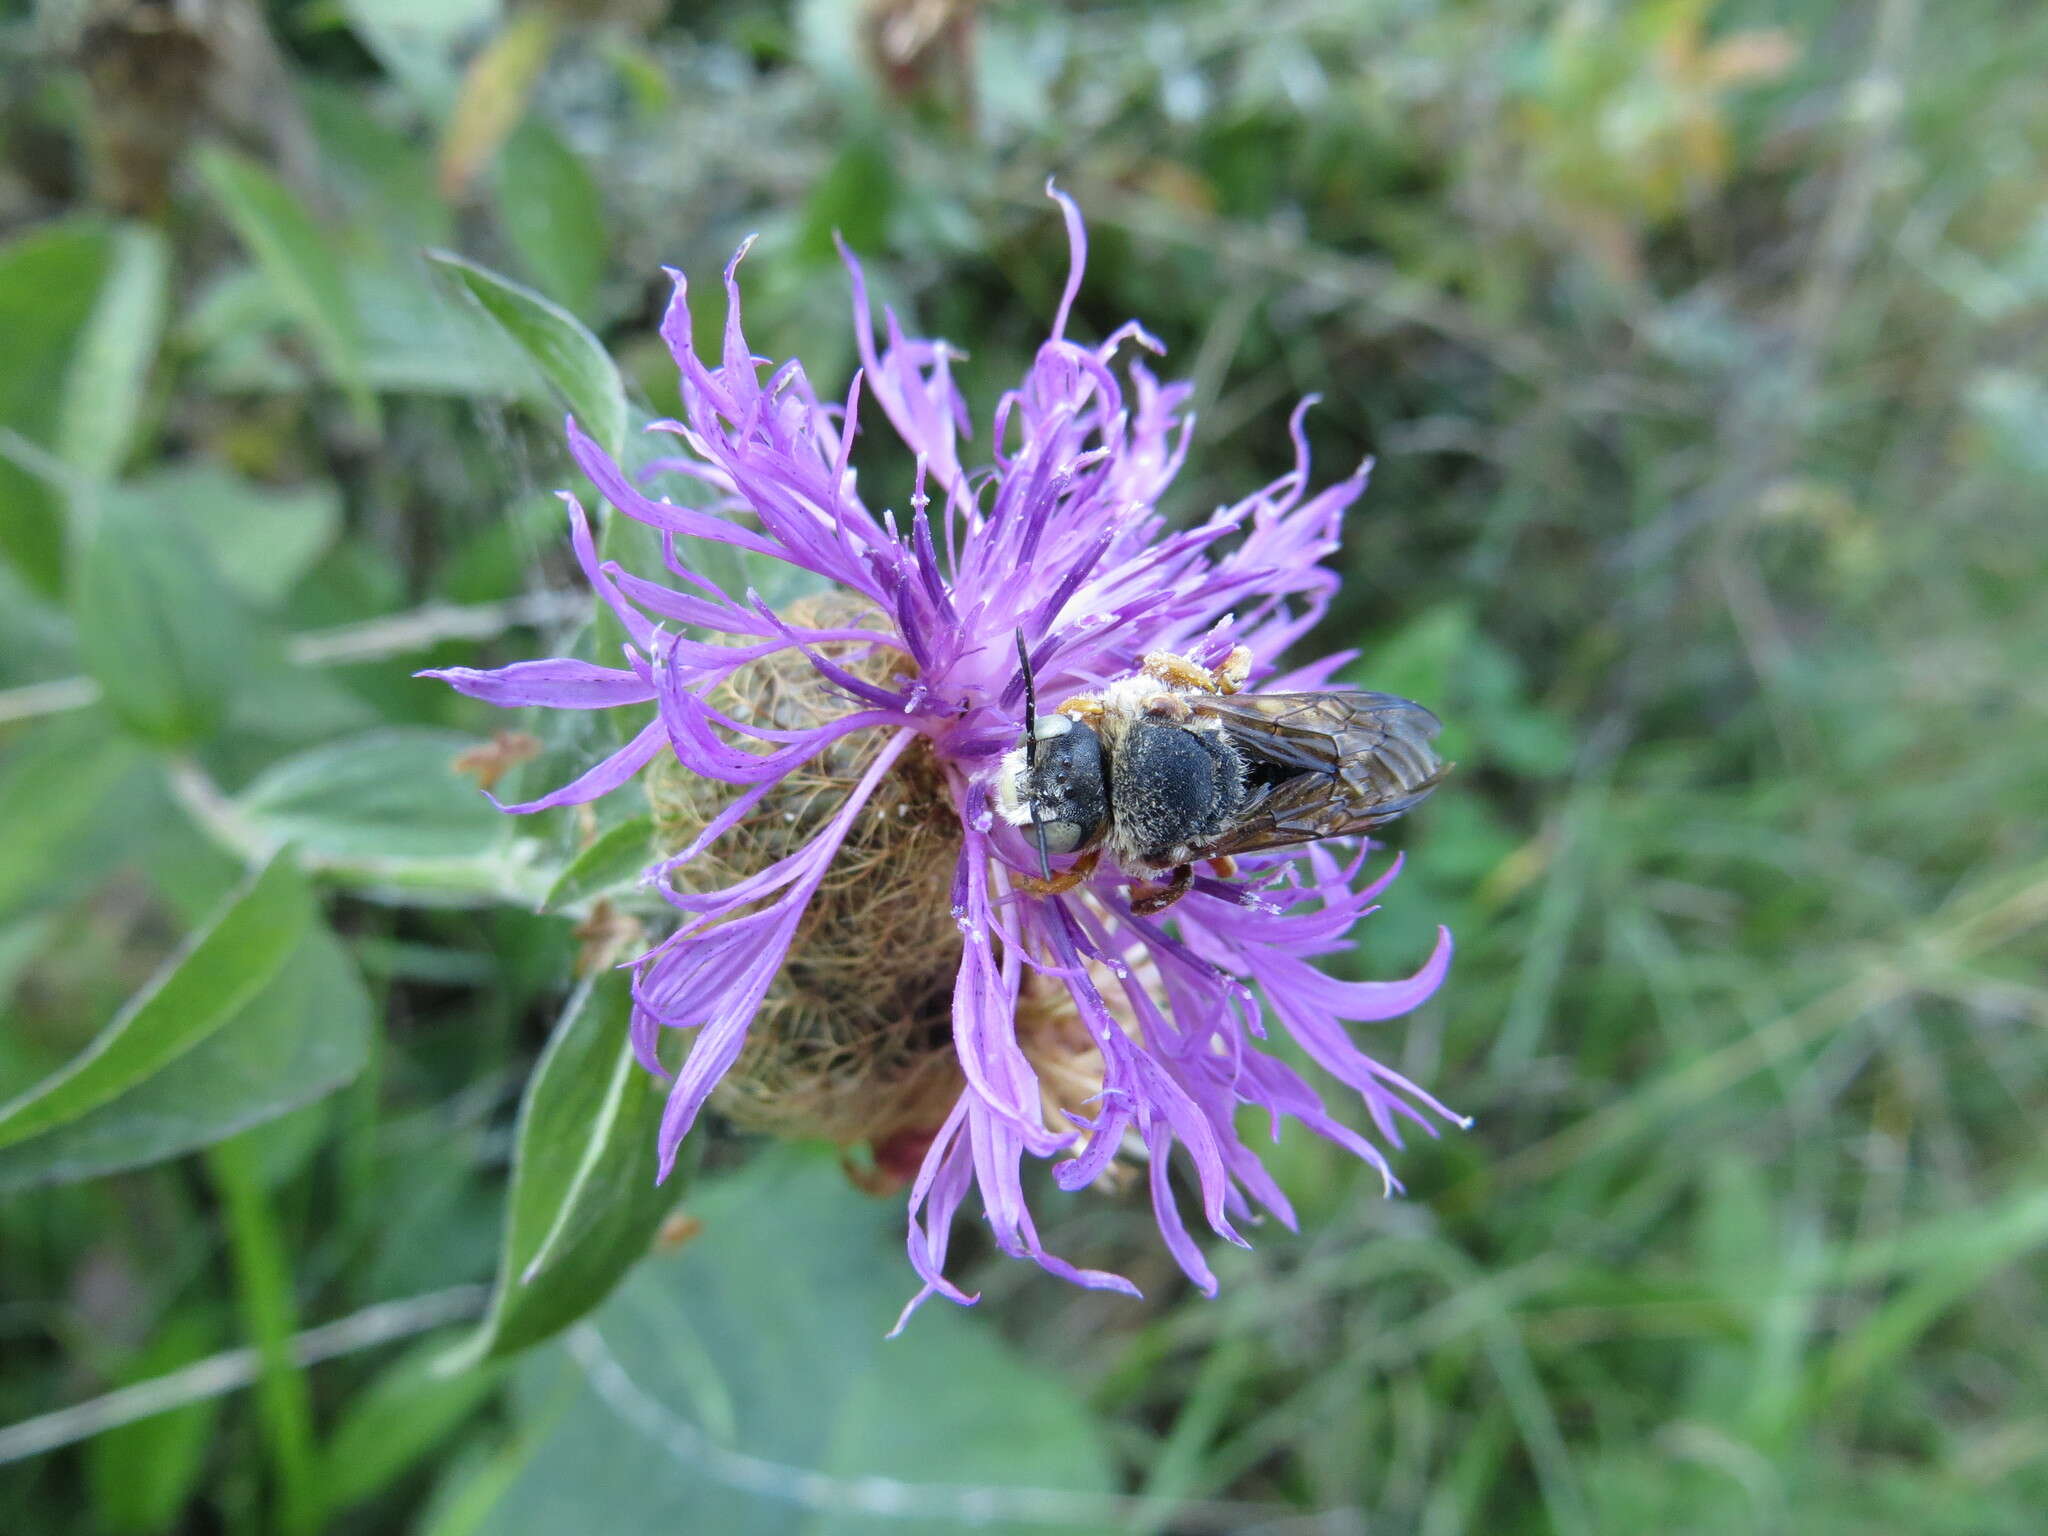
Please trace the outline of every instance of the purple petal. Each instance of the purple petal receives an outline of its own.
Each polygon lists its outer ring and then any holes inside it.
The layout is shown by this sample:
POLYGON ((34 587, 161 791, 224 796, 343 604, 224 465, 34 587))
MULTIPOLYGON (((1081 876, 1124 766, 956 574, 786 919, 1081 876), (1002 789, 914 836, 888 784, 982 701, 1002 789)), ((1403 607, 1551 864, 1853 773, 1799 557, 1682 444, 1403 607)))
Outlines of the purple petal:
POLYGON ((654 688, 630 671, 608 668, 575 659, 558 659, 524 662, 489 671, 458 667, 426 670, 413 675, 444 680, 464 695, 503 707, 541 706, 575 710, 601 709, 653 701, 654 688))
POLYGON ((575 780, 550 794, 531 801, 515 804, 504 804, 491 795, 493 803, 509 814, 526 814, 562 806, 586 803, 621 787, 649 763, 665 744, 665 733, 658 719, 644 728, 626 745, 601 761, 575 780))

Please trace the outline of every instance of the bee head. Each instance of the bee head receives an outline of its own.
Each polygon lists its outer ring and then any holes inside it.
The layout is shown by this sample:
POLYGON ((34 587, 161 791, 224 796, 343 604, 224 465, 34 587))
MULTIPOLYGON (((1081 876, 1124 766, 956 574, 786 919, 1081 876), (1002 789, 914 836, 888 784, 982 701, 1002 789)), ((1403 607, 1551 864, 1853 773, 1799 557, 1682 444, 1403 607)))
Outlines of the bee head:
POLYGON ((1108 796, 1102 742, 1097 732, 1088 724, 1057 714, 1036 718, 1032 734, 1013 755, 1017 772, 1006 796, 1021 812, 1015 824, 1033 828, 1034 842, 1041 832, 1046 853, 1062 855, 1079 851, 1099 839, 1108 815, 1108 796))

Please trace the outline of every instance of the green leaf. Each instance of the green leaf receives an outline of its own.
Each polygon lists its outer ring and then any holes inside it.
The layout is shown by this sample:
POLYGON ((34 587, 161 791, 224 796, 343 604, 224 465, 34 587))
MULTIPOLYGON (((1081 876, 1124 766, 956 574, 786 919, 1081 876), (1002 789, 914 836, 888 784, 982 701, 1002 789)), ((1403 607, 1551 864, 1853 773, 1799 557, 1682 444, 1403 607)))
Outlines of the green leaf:
POLYGON ((378 243, 387 259, 414 256, 422 246, 447 243, 454 235, 455 213, 436 190, 431 149, 400 115, 379 110, 387 105, 382 93, 366 94, 344 76, 301 77, 297 93, 319 144, 323 189, 332 192, 353 236, 378 243))
POLYGON ((418 1464, 477 1411, 499 1385, 500 1371, 489 1366, 449 1375, 435 1368, 446 1350, 444 1339, 423 1340, 385 1368, 345 1407, 323 1450, 320 1481, 329 1509, 340 1512, 377 1495, 418 1464))
MULTIPOLYGON (((372 389, 394 393, 517 399, 543 405, 553 400, 549 384, 488 313, 466 302, 457 308, 416 249, 399 261, 353 261, 344 278, 350 301, 359 318, 364 374, 372 389)), ((259 272, 247 268, 223 275, 199 297, 181 325, 181 337, 197 355, 197 374, 207 388, 221 392, 303 394, 305 378, 268 341, 267 332, 290 319, 259 272)))
MULTIPOLYGON (((949 1317, 918 1329, 918 1339, 883 1345, 867 1371, 855 1374, 834 1406, 833 1432, 818 1460, 818 1469, 854 1487, 871 1477, 956 1486, 1110 1492, 1117 1486, 1103 1446, 1102 1431, 1067 1385, 1013 1352, 985 1321, 949 1317)), ((803 1523, 804 1536, 868 1536, 875 1522, 850 1511, 827 1511, 803 1523)), ((963 1503, 951 1517, 891 1522, 893 1531, 955 1532, 968 1517, 969 1504, 963 1503)), ((976 1527, 995 1532, 1045 1531, 1044 1521, 1026 1517, 976 1527)), ((1061 1522, 1060 1529, 1073 1534, 1091 1529, 1090 1521, 1061 1522)), ((1096 1531, 1111 1527, 1112 1507, 1106 1503, 1096 1531)))
POLYGON ((2048 1246, 2048 1193, 2036 1179, 2022 1181, 2017 1191, 2001 1200, 1977 1207, 1969 1224, 1926 1223, 1950 1240, 1921 1247, 1908 1244, 1896 1245, 1916 1261, 1911 1280, 1836 1339, 1812 1388, 1815 1410, 1835 1396, 1865 1384, 1906 1355, 1919 1338, 1962 1300, 1979 1292, 1999 1271, 2048 1246))
POLYGON ((119 830, 117 813, 138 798, 147 759, 136 745, 116 731, 103 713, 92 711, 70 719, 51 721, 11 747, 0 765, 0 857, 0 918, 63 900, 87 879, 104 872, 128 851, 107 833, 119 830))
MULTIPOLYGON (((51 447, 56 440, 61 394, 54 381, 64 378, 78 337, 98 301, 109 264, 110 241, 103 226, 82 220, 52 224, 0 246, 0 395, 0 428, 16 434, 30 448, 51 447)), ((0 452, 0 551, 35 590, 53 598, 63 590, 65 554, 63 497, 42 477, 15 461, 14 452, 0 452)))
POLYGON ((515 1353, 560 1331, 597 1305, 647 1251, 653 1235, 680 1192, 680 1177, 655 1185, 656 1138, 664 1097, 660 1084, 635 1061, 627 1036, 631 1005, 629 977, 609 970, 583 983, 573 995, 529 1081, 518 1121, 512 1183, 496 1287, 489 1311, 473 1336, 445 1364, 448 1370, 515 1353))
MULTIPOLYGON (((434 776, 376 781, 365 777, 346 782, 353 767, 350 741, 287 761, 258 781, 261 801, 228 803, 227 810, 237 828, 255 847, 296 836, 306 865, 326 881, 345 884, 385 902, 426 906, 473 905, 501 902, 536 908, 546 890, 549 872, 537 865, 538 842, 516 834, 514 823, 490 806, 467 781, 454 784, 447 755, 432 763, 401 749, 389 759, 434 776), (322 802, 320 754, 334 753, 333 803, 322 802), (448 812, 448 822, 436 822, 431 813, 436 805, 448 812), (458 801, 454 789, 464 790, 470 798, 458 801)), ((407 728, 373 734, 440 738, 442 733, 407 728)))
POLYGON ((882 248, 897 190, 894 164, 878 134, 871 132, 853 135, 843 144, 837 157, 815 182, 804 204, 796 249, 812 263, 830 263, 836 255, 835 234, 856 251, 873 252, 882 248))
POLYGON ((162 235, 147 226, 133 225, 120 228, 113 237, 109 270, 97 302, 74 351, 65 378, 57 427, 58 455, 94 482, 114 480, 128 453, 140 417, 149 374, 163 327, 168 296, 169 254, 162 235))
POLYGON ((470 736, 430 729, 396 728, 374 731, 290 757, 262 774, 236 801, 238 812, 267 838, 297 843, 306 854, 327 861, 411 861, 474 858, 489 853, 507 838, 507 821, 454 766, 455 758, 478 743, 470 736))
POLYGON ((244 678, 261 643, 237 600, 206 560, 192 532, 176 520, 155 516, 149 504, 118 496, 106 500, 78 576, 73 608, 81 660, 100 684, 108 707, 133 733, 158 746, 181 746, 211 734, 222 717, 230 690, 244 678))
POLYGON ((849 1187, 829 1152, 781 1145, 764 1150, 742 1172, 699 1185, 688 1205, 704 1229, 681 1250, 641 1265, 567 1349, 547 1349, 522 1369, 524 1416, 538 1445, 485 1526, 495 1536, 527 1536, 573 1528, 718 1531, 724 1536, 853 1536, 853 1532, 1090 1531, 1119 1528, 1112 1505, 1091 1521, 1085 1497, 1073 1519, 1052 1525, 1003 1512, 1002 1489, 1106 1493, 1115 1486, 1100 1427, 1068 1387, 1007 1347, 985 1321, 934 1301, 897 1342, 882 1336, 917 1283, 902 1256, 902 1206, 868 1200, 849 1187), (938 1507, 921 1520, 895 1509, 886 1524, 857 1503, 877 1490, 873 1479, 899 1480, 938 1507), (763 1498, 761 1482, 721 1483, 714 1469, 740 1451, 790 1496, 763 1498), (948 1485, 981 1491, 983 1503, 946 1506, 948 1485), (594 1365, 608 1376, 603 1391, 576 1376, 594 1365))
POLYGON ((82 1116, 170 1064, 219 1029, 275 976, 313 921, 314 905, 310 888, 287 856, 280 855, 250 879, 81 1054, 48 1079, 0 1109, 0 1148, 11 1146, 82 1116))
POLYGON ((622 451, 627 425, 627 408, 622 381, 614 364, 596 337, 567 311, 543 297, 464 258, 445 251, 433 251, 428 257, 450 274, 525 353, 559 393, 586 432, 615 457, 622 451))
POLYGON ((630 818, 607 829, 576 855, 550 888, 544 904, 551 909, 572 907, 637 880, 642 871, 653 861, 652 840, 654 829, 652 816, 644 815, 630 818))
POLYGON ((286 186, 253 160, 213 146, 198 156, 199 173, 232 226, 303 330, 325 370, 347 396, 361 426, 374 431, 378 408, 365 376, 357 317, 329 236, 286 186))
POLYGON ((365 322, 366 364, 376 387, 395 392, 520 400, 543 410, 552 408, 553 391, 526 353, 486 311, 466 301, 453 305, 436 270, 415 250, 403 265, 360 265, 349 272, 349 289, 365 322))
POLYGON ((63 607, 32 588, 0 551, 0 687, 53 680, 77 672, 75 647, 70 617, 63 607))
POLYGON ((499 161, 495 190, 501 223, 522 264, 541 288, 575 312, 588 314, 605 270, 609 249, 600 190, 583 161, 541 117, 529 115, 506 143, 499 161))
POLYGON ((72 1182, 168 1159, 260 1125, 284 1125, 288 1114, 356 1078, 367 1061, 376 1013, 351 957, 325 925, 315 921, 274 976, 209 1037, 106 1103, 13 1146, 0 1147, 0 1190, 38 1183, 72 1182))
POLYGON ((163 469, 123 484, 113 495, 136 504, 139 521, 172 520, 191 530, 221 578, 245 600, 265 609, 277 605, 331 546, 340 529, 341 496, 334 484, 317 481, 290 487, 263 486, 210 461, 192 461, 163 469))

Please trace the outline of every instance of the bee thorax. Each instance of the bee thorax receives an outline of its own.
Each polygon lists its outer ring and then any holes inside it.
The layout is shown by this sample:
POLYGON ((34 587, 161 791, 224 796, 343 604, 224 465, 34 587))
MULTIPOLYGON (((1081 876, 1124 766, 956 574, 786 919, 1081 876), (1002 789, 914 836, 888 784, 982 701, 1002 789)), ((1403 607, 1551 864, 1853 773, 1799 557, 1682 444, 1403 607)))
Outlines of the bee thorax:
POLYGON ((1245 775, 1242 761, 1219 730, 1192 727, 1162 718, 1142 718, 1126 727, 1113 762, 1112 797, 1115 808, 1114 850, 1121 865, 1151 869, 1169 868, 1188 861, 1200 847, 1214 840, 1237 813, 1245 799, 1245 775))

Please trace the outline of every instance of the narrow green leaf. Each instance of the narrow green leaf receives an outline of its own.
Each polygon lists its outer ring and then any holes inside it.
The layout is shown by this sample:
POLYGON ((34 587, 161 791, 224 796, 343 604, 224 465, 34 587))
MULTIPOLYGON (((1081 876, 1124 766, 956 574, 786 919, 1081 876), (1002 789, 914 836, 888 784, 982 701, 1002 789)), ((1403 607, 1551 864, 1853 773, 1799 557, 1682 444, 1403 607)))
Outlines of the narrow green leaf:
MULTIPOLYGON (((173 1529, 204 1468, 209 1439, 220 1404, 203 1400, 103 1432, 87 1443, 84 1452, 97 1527, 111 1536, 150 1536, 173 1529)), ((120 1374, 123 1386, 191 1365, 212 1351, 216 1329, 205 1312, 186 1310, 173 1313, 120 1374)))
POLYGON ((291 1341, 297 1325, 294 1289, 287 1246, 272 1209, 254 1149, 246 1139, 234 1138, 213 1147, 207 1160, 221 1201, 244 1331, 262 1358, 257 1388, 258 1413, 276 1482, 274 1516, 269 1527, 286 1536, 305 1536, 320 1526, 322 1498, 317 1478, 310 1386, 303 1368, 292 1355, 291 1341))
POLYGON ((1881 1239, 1861 1242, 1841 1250, 1823 1271, 1826 1286, 1869 1286, 1959 1263, 1996 1265, 2014 1245, 2048 1243, 2048 1178, 2015 1181, 2013 1192, 1999 1199, 1950 1210, 1881 1239))
POLYGON ((444 197, 459 199, 475 176, 491 162, 506 139, 526 113, 531 97, 560 35, 560 20, 547 9, 535 8, 513 13, 468 64, 441 146, 439 183, 444 197))
POLYGON ((642 814, 612 826, 580 851, 548 890, 545 905, 552 910, 571 907, 635 881, 652 860, 653 817, 642 814))
MULTIPOLYGON (((0 1148, 0 1190, 37 1184, 78 1181, 175 1157, 257 1126, 290 1127, 290 1112, 312 1103, 357 1077, 367 1060, 375 1024, 374 1006, 349 954, 324 923, 314 921, 274 977, 217 1030, 181 1056, 103 1104, 34 1137, 0 1148)), ((289 1163, 296 1151, 272 1144, 264 1148, 266 1163, 289 1163)))
MULTIPOLYGON (((1912 1280, 1836 1340, 1812 1386, 1812 1410, 1818 1413, 1829 1399, 1863 1385, 1901 1357, 1951 1308, 1982 1288, 1996 1273, 2048 1245, 2048 1193, 2035 1181, 1999 1203, 1972 1210, 1973 1220, 1948 1243, 1917 1248, 1899 1244, 1912 1266, 1912 1280)), ((1925 1223, 1936 1228, 1950 1223, 1925 1223)))
POLYGON ((52 598, 63 591, 65 562, 64 501, 36 464, 20 462, 46 450, 53 466, 64 463, 51 448, 56 438, 61 394, 54 381, 64 377, 76 344, 102 290, 111 244, 105 227, 96 221, 68 220, 34 230, 0 246, 0 416, 0 429, 14 436, 0 441, 0 552, 35 591, 52 598))
POLYGON ((417 1536, 479 1536, 488 1529, 491 1512, 520 1473, 531 1447, 518 1441, 490 1448, 477 1439, 472 1439, 461 1446, 443 1471, 414 1528, 417 1536))
POLYGON ((134 734, 158 746, 178 747, 210 735, 221 719, 230 691, 247 676, 260 641, 236 598, 206 560, 192 532, 176 520, 153 516, 148 505, 117 495, 106 500, 78 576, 72 603, 81 660, 100 684, 108 707, 134 734))
POLYGON ((680 1192, 681 1178, 655 1185, 655 1140, 664 1098, 660 1085, 635 1061, 627 1039, 631 1002, 629 979, 609 970, 581 985, 571 999, 527 1087, 519 1116, 512 1184, 496 1288, 490 1309, 475 1334, 443 1364, 450 1371, 517 1352, 561 1330, 596 1306, 647 1251, 654 1233, 680 1192))
POLYGON ((116 478, 130 448, 143 403, 149 373, 162 331, 168 297, 169 253, 162 235, 147 226, 129 225, 113 236, 110 267, 96 304, 73 353, 62 392, 57 430, 57 450, 62 459, 95 482, 107 482, 116 478))
POLYGON ((219 1029, 278 972, 313 920, 314 904, 310 888, 287 855, 279 855, 251 879, 79 1056, 35 1087, 0 1109, 0 1147, 8 1147, 86 1114, 171 1063, 219 1029))
POLYGON ((464 1424, 498 1387, 500 1371, 487 1367, 447 1375, 435 1368, 447 1348, 443 1339, 429 1339, 413 1347, 386 1368, 346 1405, 322 1451, 320 1483, 329 1508, 337 1513, 382 1493, 464 1424))
POLYGON ((200 152, 199 172, 231 225, 301 326, 325 370, 347 395, 359 421, 367 430, 375 430, 378 409, 364 370, 358 322, 331 240, 286 186, 251 159, 216 147, 200 152))
POLYGON ((617 370, 598 339, 572 315, 549 300, 458 255, 443 251, 428 252, 429 258, 451 275, 537 366, 573 412, 584 430, 614 456, 622 450, 627 426, 627 409, 623 386, 617 370))

